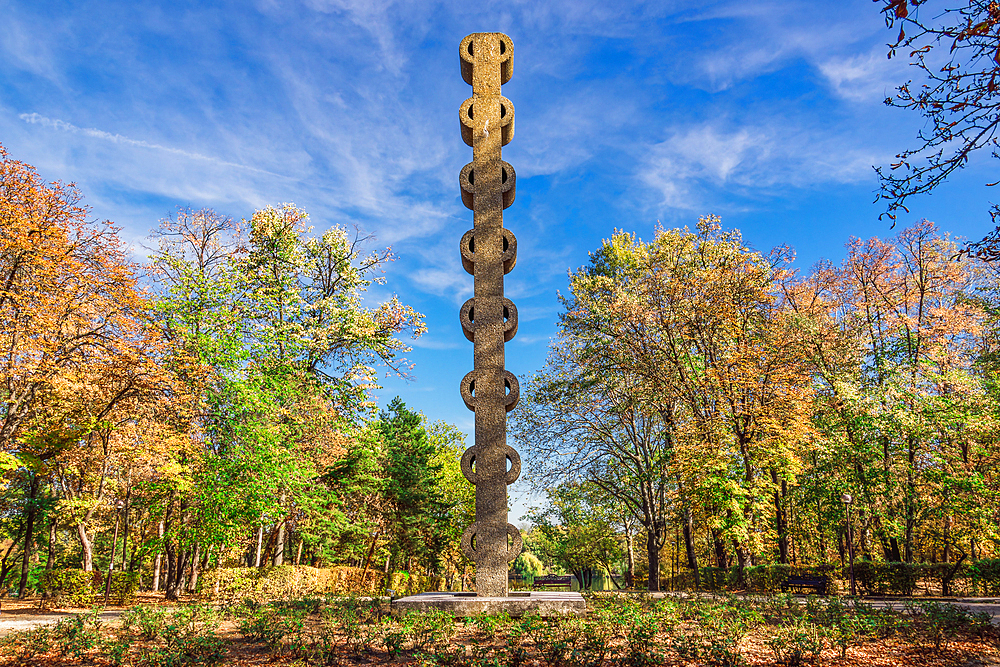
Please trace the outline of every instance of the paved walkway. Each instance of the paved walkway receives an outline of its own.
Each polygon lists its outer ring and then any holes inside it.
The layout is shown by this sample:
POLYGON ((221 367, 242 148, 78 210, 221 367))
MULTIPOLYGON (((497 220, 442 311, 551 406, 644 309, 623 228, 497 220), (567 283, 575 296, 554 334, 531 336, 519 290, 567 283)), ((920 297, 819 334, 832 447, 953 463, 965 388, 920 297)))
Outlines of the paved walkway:
MULTIPOLYGON (((976 598, 942 599, 938 598, 933 601, 965 608, 972 612, 985 612, 991 614, 993 625, 1000 625, 1000 601, 994 598, 976 598)), ((891 608, 898 611, 904 610, 906 602, 914 602, 931 601, 924 598, 916 598, 911 600, 863 600, 867 603, 880 608, 891 608)))
MULTIPOLYGON (((10 612, 6 611, 0 612, 0 638, 15 631, 30 629, 44 625, 53 625, 62 619, 77 615, 72 613, 52 612, 40 612, 36 610, 19 610, 10 612)), ((117 621, 124 611, 115 609, 103 611, 98 618, 105 623, 117 621)))

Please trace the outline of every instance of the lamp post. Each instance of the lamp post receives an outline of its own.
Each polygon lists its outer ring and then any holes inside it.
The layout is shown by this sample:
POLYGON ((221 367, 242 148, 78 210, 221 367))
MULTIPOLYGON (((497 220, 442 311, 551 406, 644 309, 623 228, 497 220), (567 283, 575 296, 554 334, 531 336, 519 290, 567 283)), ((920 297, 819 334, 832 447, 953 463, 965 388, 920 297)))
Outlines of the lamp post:
POLYGON ((841 498, 842 501, 845 505, 847 521, 847 532, 850 572, 850 589, 852 597, 856 597, 856 585, 854 569, 854 560, 853 537, 850 515, 850 506, 853 499, 850 494, 844 493, 841 498))
POLYGON ((110 590, 112 582, 112 574, 114 567, 116 547, 119 528, 119 524, 124 503, 121 499, 115 503, 116 513, 116 520, 109 567, 106 583, 106 587, 104 599, 104 606, 107 606, 110 594, 110 590))

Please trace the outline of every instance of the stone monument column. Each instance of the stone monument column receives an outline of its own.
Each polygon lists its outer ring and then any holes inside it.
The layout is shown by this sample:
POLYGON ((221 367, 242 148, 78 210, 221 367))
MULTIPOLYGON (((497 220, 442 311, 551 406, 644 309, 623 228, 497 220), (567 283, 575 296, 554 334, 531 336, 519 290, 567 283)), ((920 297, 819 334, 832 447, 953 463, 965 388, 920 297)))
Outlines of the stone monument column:
POLYGON ((460 390, 466 406, 475 413, 475 444, 462 455, 461 468, 467 479, 475 485, 476 520, 462 535, 462 549, 476 565, 476 588, 479 596, 506 597, 508 592, 508 564, 517 557, 522 545, 519 531, 507 521, 507 487, 520 475, 520 457, 506 442, 506 413, 516 406, 520 392, 516 377, 505 369, 504 343, 513 337, 517 328, 517 311, 513 303, 504 297, 504 275, 513 268, 516 260, 516 238, 503 227, 503 210, 513 203, 515 192, 515 169, 501 159, 501 148, 512 139, 514 131, 514 107, 501 93, 501 88, 512 76, 513 50, 512 40, 502 33, 475 33, 464 38, 459 46, 462 78, 473 87, 473 95, 460 106, 461 133, 465 142, 473 148, 473 161, 462 169, 459 177, 463 203, 474 212, 474 228, 461 237, 460 248, 463 266, 474 278, 474 296, 461 307, 460 316, 463 332, 474 345, 474 369, 464 377, 460 390))

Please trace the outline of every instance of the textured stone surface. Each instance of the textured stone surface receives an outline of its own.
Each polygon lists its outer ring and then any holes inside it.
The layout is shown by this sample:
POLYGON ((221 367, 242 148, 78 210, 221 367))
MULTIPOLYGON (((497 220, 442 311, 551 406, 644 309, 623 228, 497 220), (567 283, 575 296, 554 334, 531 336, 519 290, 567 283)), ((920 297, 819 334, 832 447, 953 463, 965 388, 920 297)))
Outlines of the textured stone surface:
POLYGON ((514 137, 514 106, 501 95, 501 85, 512 77, 513 45, 509 37, 500 33, 475 33, 462 40, 459 48, 462 77, 473 89, 473 96, 461 104, 459 112, 462 139, 473 148, 473 160, 460 171, 459 182, 463 203, 474 212, 474 227, 459 241, 463 267, 474 276, 474 297, 461 307, 460 318, 463 331, 474 347, 474 370, 464 377, 460 390, 466 406, 475 412, 475 443, 462 457, 462 471, 476 487, 476 520, 462 535, 463 551, 477 565, 475 578, 480 611, 485 600, 507 596, 508 563, 516 558, 522 546, 518 530, 507 522, 507 485, 514 482, 520 473, 520 458, 506 443, 506 413, 515 407, 520 393, 516 377, 505 369, 504 345, 517 331, 517 310, 512 301, 504 298, 504 275, 514 267, 517 243, 511 231, 503 229, 503 212, 515 199, 516 174, 512 166, 501 159, 501 148, 514 137))
POLYGON ((543 616, 576 615, 585 613, 587 608, 585 599, 577 592, 530 592, 530 595, 516 593, 510 597, 484 597, 473 594, 440 592, 438 593, 426 593, 402 598, 392 601, 391 610, 393 614, 399 614, 409 611, 426 611, 436 609, 450 612, 457 616, 470 616, 481 613, 494 614, 503 611, 513 617, 518 617, 530 612, 543 616))

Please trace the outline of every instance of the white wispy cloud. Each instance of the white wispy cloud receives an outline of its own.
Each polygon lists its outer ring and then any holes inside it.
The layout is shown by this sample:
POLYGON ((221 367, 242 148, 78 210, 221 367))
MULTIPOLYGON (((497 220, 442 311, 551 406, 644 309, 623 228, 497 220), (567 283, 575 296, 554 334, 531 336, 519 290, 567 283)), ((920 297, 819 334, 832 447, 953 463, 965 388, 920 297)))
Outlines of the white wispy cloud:
POLYGON ((120 135, 93 128, 82 128, 61 120, 49 118, 37 113, 21 113, 18 117, 25 122, 98 139, 122 145, 144 148, 168 153, 195 160, 202 160, 221 166, 230 167, 272 176, 281 177, 281 175, 261 169, 227 161, 214 157, 140 140, 136 140, 120 135))
POLYGON ((854 102, 878 103, 893 95, 897 86, 906 79, 907 62, 903 58, 887 59, 885 45, 880 45, 869 52, 829 58, 818 63, 818 68, 836 95, 854 102))
POLYGON ((702 184, 757 190, 757 194, 768 194, 760 191, 791 187, 804 188, 833 183, 854 183, 871 178, 871 166, 885 159, 889 153, 870 146, 846 143, 843 136, 837 133, 825 133, 795 120, 784 123, 777 119, 766 125, 735 125, 711 121, 674 131, 668 138, 652 147, 641 171, 641 180, 660 193, 664 205, 695 210, 705 206, 702 184))

